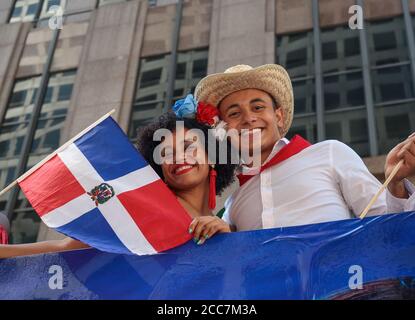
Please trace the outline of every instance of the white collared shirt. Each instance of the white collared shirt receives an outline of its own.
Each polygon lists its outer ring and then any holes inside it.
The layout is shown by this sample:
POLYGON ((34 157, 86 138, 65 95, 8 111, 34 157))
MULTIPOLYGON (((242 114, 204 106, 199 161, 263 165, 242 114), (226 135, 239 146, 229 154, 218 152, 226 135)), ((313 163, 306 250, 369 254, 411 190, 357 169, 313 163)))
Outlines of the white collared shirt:
MULTIPOLYGON (((336 140, 328 140, 313 145, 286 160, 267 169, 253 177, 236 191, 225 203, 225 211, 223 219, 240 231, 301 225, 346 219, 359 216, 382 185, 369 171, 361 159, 350 147, 336 140)), ((396 198, 386 191, 381 195, 369 211, 368 216, 381 214, 414 210, 415 206, 415 188, 411 183, 405 181, 406 188, 411 196, 407 199, 400 199, 396 198)), ((270 160, 283 146, 290 142, 286 139, 281 139, 275 145, 272 152, 264 164, 270 160)))

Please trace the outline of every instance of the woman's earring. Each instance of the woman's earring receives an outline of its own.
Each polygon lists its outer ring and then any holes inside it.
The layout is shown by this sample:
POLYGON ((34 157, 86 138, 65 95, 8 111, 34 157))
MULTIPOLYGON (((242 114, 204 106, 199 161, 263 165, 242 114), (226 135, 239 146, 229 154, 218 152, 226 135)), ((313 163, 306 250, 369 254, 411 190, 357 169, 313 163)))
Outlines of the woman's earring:
POLYGON ((210 167, 209 178, 209 209, 213 210, 216 206, 216 181, 217 173, 214 167, 214 165, 212 165, 211 169, 210 167))

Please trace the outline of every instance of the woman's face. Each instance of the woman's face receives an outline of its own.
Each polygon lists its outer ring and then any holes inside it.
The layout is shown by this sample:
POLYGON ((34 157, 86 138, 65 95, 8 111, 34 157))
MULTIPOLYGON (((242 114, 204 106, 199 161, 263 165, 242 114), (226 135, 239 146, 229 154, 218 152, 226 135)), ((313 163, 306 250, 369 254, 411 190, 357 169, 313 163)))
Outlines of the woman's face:
POLYGON ((188 190, 207 182, 209 171, 209 166, 207 156, 204 147, 204 145, 200 140, 198 135, 191 134, 187 128, 176 130, 168 139, 165 139, 162 143, 162 155, 165 160, 161 165, 162 170, 166 184, 173 190, 188 190))

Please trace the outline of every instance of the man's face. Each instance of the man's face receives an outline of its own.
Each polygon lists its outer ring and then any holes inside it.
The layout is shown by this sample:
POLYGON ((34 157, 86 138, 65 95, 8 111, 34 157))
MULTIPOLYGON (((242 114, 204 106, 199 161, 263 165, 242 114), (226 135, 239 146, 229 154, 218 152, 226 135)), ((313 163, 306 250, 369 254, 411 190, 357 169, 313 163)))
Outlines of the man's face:
POLYGON ((263 91, 255 89, 246 89, 240 91, 234 92, 223 99, 218 107, 221 119, 225 121, 228 125, 228 129, 236 129, 239 133, 243 129, 249 129, 251 133, 253 129, 257 129, 261 130, 261 153, 267 156, 272 150, 276 142, 281 139, 280 130, 283 125, 283 115, 280 106, 274 106, 273 100, 269 94, 263 91))

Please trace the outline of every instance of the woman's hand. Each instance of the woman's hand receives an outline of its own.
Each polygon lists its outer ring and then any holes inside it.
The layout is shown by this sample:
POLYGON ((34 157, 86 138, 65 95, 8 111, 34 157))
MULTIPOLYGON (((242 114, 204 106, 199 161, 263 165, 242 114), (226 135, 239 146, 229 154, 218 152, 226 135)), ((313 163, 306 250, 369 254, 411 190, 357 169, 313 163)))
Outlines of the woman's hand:
POLYGON ((230 226, 223 220, 218 217, 214 216, 201 216, 203 217, 198 217, 193 220, 189 227, 189 234, 193 234, 195 242, 199 245, 203 244, 207 239, 211 238, 214 234, 219 233, 227 233, 231 232, 230 226))

